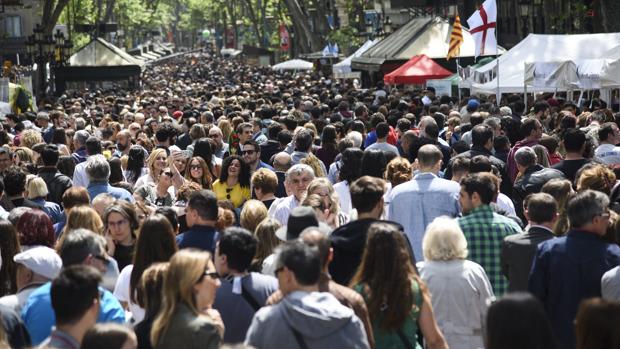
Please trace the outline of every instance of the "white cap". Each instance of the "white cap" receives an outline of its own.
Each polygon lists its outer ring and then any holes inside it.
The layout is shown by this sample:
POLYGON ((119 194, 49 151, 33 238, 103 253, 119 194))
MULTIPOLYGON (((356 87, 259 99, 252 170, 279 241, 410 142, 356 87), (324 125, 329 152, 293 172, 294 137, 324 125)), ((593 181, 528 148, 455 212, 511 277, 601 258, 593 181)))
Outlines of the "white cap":
POLYGON ((40 275, 49 279, 54 279, 59 274, 62 267, 62 261, 60 257, 56 252, 56 251, 48 247, 42 246, 37 246, 17 254, 13 258, 15 262, 23 265, 35 273, 40 275))

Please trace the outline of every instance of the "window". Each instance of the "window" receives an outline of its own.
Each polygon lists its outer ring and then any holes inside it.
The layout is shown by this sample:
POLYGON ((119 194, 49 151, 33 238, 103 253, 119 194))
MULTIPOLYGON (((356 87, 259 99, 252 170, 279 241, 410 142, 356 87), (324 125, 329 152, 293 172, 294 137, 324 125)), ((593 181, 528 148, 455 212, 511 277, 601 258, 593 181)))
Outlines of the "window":
POLYGON ((10 15, 5 18, 5 29, 6 35, 10 38, 14 38, 21 37, 23 36, 22 31, 22 24, 21 17, 16 15, 10 15))

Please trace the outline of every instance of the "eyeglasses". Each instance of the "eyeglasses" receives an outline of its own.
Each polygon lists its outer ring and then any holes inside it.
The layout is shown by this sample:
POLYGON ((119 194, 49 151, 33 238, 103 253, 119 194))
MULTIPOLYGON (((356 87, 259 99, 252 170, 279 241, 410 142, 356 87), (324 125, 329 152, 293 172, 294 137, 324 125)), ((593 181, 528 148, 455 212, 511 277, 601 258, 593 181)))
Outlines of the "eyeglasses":
POLYGON ((206 271, 202 274, 197 282, 197 283, 201 283, 204 279, 206 277, 208 277, 212 279, 212 280, 216 280, 219 279, 219 275, 217 272, 213 271, 205 270, 206 271))
POLYGON ((231 192, 232 192, 234 188, 226 188, 226 196, 227 200, 230 200, 231 198, 231 192))
POLYGON ((252 155, 257 152, 254 150, 244 150, 240 152, 242 156, 243 155, 249 154, 247 155, 252 155))

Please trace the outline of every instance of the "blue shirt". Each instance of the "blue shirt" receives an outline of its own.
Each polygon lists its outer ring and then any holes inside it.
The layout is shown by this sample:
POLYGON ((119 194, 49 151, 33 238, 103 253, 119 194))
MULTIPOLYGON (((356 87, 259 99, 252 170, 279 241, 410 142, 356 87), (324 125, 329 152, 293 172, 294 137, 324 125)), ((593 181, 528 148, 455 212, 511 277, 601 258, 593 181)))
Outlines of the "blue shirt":
MULTIPOLYGON (((32 343, 35 346, 39 344, 52 334, 51 333, 56 321, 54 312, 51 303, 51 282, 48 282, 31 293, 22 310, 21 316, 31 337, 32 343)), ((99 289, 102 295, 97 323, 113 322, 122 324, 125 320, 125 313, 122 307, 116 298, 108 291, 100 287, 99 289)))
POLYGON ((90 182, 87 189, 90 196, 91 203, 98 194, 106 193, 109 194, 117 199, 122 199, 132 203, 136 202, 131 194, 126 189, 113 187, 106 182, 90 182))
POLYGON ((187 248, 196 248, 213 253, 215 250, 216 243, 219 238, 219 234, 214 227, 203 225, 197 225, 195 224, 188 230, 176 237, 176 243, 180 249, 187 248))
POLYGON ((389 219, 402 225, 408 238, 417 261, 423 260, 422 242, 426 228, 436 217, 443 216, 456 217, 460 211, 457 198, 460 190, 459 183, 439 178, 434 173, 417 173, 411 181, 398 185, 392 189, 389 210, 389 219))
POLYGON ((32 199, 30 200, 42 206, 44 211, 45 211, 52 221, 53 224, 55 224, 65 220, 64 214, 62 208, 57 204, 53 202, 47 201, 44 199, 32 199))
POLYGON ((576 344, 575 340, 574 323, 578 306, 582 300, 594 297, 601 297, 601 280, 603 274, 620 264, 620 247, 606 242, 599 236, 594 233, 572 229, 565 236, 545 241, 539 244, 533 263, 529 279, 529 291, 541 300, 549 318, 560 348, 573 349, 576 344))
POLYGON ((268 164, 260 160, 259 161, 259 162, 256 169, 265 168, 267 169, 275 172, 274 168, 268 164))

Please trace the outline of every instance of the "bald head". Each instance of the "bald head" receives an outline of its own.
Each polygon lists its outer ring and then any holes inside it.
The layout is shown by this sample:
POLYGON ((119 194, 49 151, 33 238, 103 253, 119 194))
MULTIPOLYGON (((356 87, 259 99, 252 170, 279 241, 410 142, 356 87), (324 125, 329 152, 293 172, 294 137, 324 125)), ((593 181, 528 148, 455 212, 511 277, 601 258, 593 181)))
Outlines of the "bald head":
POLYGON ((292 165, 292 160, 290 154, 289 154, 285 152, 279 152, 274 156, 273 165, 275 170, 277 171, 286 172, 292 165))
POLYGON ((322 267, 326 269, 331 259, 331 243, 327 235, 323 232, 317 227, 309 227, 302 231, 299 238, 303 243, 310 246, 315 247, 319 250, 320 259, 322 267))

